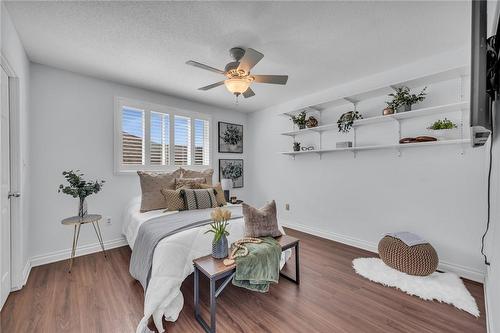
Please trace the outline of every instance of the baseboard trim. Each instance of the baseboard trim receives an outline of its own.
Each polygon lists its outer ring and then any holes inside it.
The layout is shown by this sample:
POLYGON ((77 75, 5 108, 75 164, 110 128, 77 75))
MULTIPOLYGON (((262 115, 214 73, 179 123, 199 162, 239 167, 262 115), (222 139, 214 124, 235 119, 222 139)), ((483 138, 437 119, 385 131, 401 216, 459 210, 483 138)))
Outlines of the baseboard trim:
POLYGON ((25 265, 21 274, 22 274, 21 279, 18 284, 12 287, 11 290, 12 291, 16 291, 20 290, 26 285, 31 269, 31 262, 32 261, 28 260, 25 265))
MULTIPOLYGON (((316 236, 327 239, 375 253, 379 252, 377 244, 367 241, 336 233, 319 229, 289 221, 285 221, 281 220, 283 226, 316 236)), ((440 261, 438 269, 447 272, 452 272, 463 278, 465 278, 480 283, 484 283, 485 273, 468 267, 452 263, 440 261)))
MULTIPOLYGON (((31 267, 35 267, 51 263, 56 262, 70 258, 71 252, 71 248, 61 250, 48 253, 41 255, 34 256, 30 260, 31 267)), ((76 251, 75 257, 77 257, 101 251, 100 244, 98 242, 84 245, 78 247, 76 251)), ((128 245, 128 244, 125 238, 119 238, 113 240, 105 241, 104 244, 105 249, 111 249, 123 246, 128 245)))

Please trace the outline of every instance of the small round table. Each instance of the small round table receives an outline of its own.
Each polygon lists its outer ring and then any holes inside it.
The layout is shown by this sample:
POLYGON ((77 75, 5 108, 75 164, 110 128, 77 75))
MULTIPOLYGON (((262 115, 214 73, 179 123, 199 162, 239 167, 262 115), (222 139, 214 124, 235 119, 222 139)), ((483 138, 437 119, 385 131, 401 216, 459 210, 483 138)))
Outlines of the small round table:
POLYGON ((99 222, 102 218, 102 216, 97 214, 88 214, 83 217, 78 216, 74 216, 64 219, 60 222, 64 225, 73 225, 74 227, 73 242, 70 262, 69 271, 70 274, 71 272, 73 261, 75 254, 80 232, 80 228, 82 224, 92 223, 93 226, 101 247, 105 257, 107 257, 105 249, 103 243, 103 241, 99 225, 99 222))

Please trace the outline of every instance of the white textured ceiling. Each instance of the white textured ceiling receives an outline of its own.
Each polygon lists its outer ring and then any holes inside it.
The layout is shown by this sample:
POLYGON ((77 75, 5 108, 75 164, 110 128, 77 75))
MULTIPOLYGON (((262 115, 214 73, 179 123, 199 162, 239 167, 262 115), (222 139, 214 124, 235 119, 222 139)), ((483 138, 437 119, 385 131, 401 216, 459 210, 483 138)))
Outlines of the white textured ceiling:
POLYGON ((240 111, 255 111, 367 75, 386 70, 428 56, 466 45, 469 41, 470 4, 466 2, 380 2, 371 2, 8 2, 7 6, 30 59, 35 62, 136 86, 221 107, 234 108, 240 111), (230 59, 228 51, 233 46, 251 47, 265 54, 264 58, 253 70, 253 74, 289 74, 287 86, 252 84, 256 96, 241 101, 236 108, 231 94, 222 86, 209 91, 197 91, 198 87, 220 81, 224 76, 185 65, 185 61, 192 59, 222 69, 230 59))

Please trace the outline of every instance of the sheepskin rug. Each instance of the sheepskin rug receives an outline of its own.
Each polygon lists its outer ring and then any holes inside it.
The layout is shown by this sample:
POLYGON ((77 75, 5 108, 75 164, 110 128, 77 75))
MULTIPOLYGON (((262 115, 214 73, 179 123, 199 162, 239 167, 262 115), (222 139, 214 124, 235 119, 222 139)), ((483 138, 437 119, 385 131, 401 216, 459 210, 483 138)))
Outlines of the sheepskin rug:
POLYGON ((353 267, 356 273, 374 282, 387 286, 396 288, 410 295, 417 296, 425 300, 434 300, 452 305, 479 318, 479 310, 474 299, 458 276, 452 273, 443 273, 435 272, 427 277, 414 276, 403 273, 388 266, 380 258, 358 258, 353 260, 353 267))

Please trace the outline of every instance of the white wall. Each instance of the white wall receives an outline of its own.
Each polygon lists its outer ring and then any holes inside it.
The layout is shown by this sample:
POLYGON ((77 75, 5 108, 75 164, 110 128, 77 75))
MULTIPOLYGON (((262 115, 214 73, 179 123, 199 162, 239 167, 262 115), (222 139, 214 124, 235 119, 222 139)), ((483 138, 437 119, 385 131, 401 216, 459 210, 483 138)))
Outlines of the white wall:
MULTIPOLYGON (((349 152, 324 154, 321 160, 315 155, 297 156, 295 160, 277 153, 291 150, 292 139, 278 134, 291 129, 289 119, 276 113, 291 110, 295 107, 320 102, 347 92, 353 92, 373 86, 379 86, 388 80, 402 81, 454 65, 468 64, 468 52, 461 50, 445 55, 441 55, 354 82, 345 84, 314 95, 308 96, 250 115, 251 143, 249 162, 252 182, 250 200, 260 205, 267 200, 276 199, 281 219, 291 226, 315 234, 374 251, 380 238, 387 232, 405 230, 417 233, 429 240, 436 248, 441 260, 441 268, 455 271, 472 279, 481 280, 484 273, 484 266, 479 252, 480 238, 485 219, 485 148, 474 149, 467 147, 462 157, 460 146, 426 147, 403 150, 400 158, 394 151, 382 150, 359 152, 356 158, 349 152), (285 203, 290 203, 290 211, 284 210, 285 203)), ((429 97, 420 107, 450 103, 459 100, 460 92, 458 79, 429 86, 429 97)), ((359 133, 359 144, 371 144, 394 143, 395 137, 394 124, 384 124, 372 127, 362 128, 359 133)), ((403 136, 409 136, 427 134, 425 128, 438 117, 402 123, 403 136)), ((384 97, 360 103, 359 110, 366 116, 379 115, 384 106, 384 97)), ((335 141, 352 140, 350 136, 333 133, 324 136, 325 146, 335 147, 335 141)), ((335 121, 346 108, 337 108, 322 114, 331 113, 329 122, 335 121)), ((297 140, 307 144, 317 143, 313 138, 301 137, 297 140)), ((455 113, 446 116, 459 122, 459 115, 455 113)), ((468 84, 461 89, 467 101, 468 84)))
POLYGON ((12 284, 15 290, 19 288, 24 284, 29 269, 28 262, 28 244, 29 222, 29 199, 30 195, 29 184, 29 131, 28 127, 29 115, 29 96, 30 64, 22 44, 15 29, 7 10, 2 2, 0 9, 1 13, 1 52, 15 73, 19 80, 19 115, 11 115, 11 119, 19 118, 18 127, 11 128, 11 134, 18 137, 20 144, 20 152, 18 164, 21 166, 19 184, 12 184, 12 191, 21 191, 21 198, 12 200, 19 201, 19 221, 11 226, 12 235, 21 235, 22 243, 15 239, 13 240, 12 249, 13 260, 12 261, 12 284))
MULTIPOLYGON (((216 140, 217 121, 233 122, 244 125, 245 135, 249 132, 247 126, 247 115, 236 111, 223 110, 193 102, 89 77, 37 64, 31 64, 31 131, 32 163, 31 180, 32 201, 31 208, 32 216, 30 236, 30 254, 35 265, 67 256, 71 244, 72 230, 59 224, 61 219, 75 214, 77 210, 77 201, 69 196, 57 193, 57 186, 63 182, 62 170, 79 169, 89 178, 105 179, 106 183, 102 191, 88 198, 89 211, 112 217, 113 224, 109 226, 104 224, 102 230, 104 239, 110 246, 123 244, 121 240, 121 213, 126 203, 132 198, 140 194, 138 175, 115 175, 113 167, 113 125, 114 97, 119 96, 211 114, 213 123, 213 161, 215 172, 214 179, 218 179, 218 158, 245 158, 249 140, 245 140, 244 154, 218 154, 216 140)), ((92 227, 82 227, 79 243, 83 246, 97 243, 92 227)), ((246 197, 246 188, 233 191, 237 196, 246 197)))

